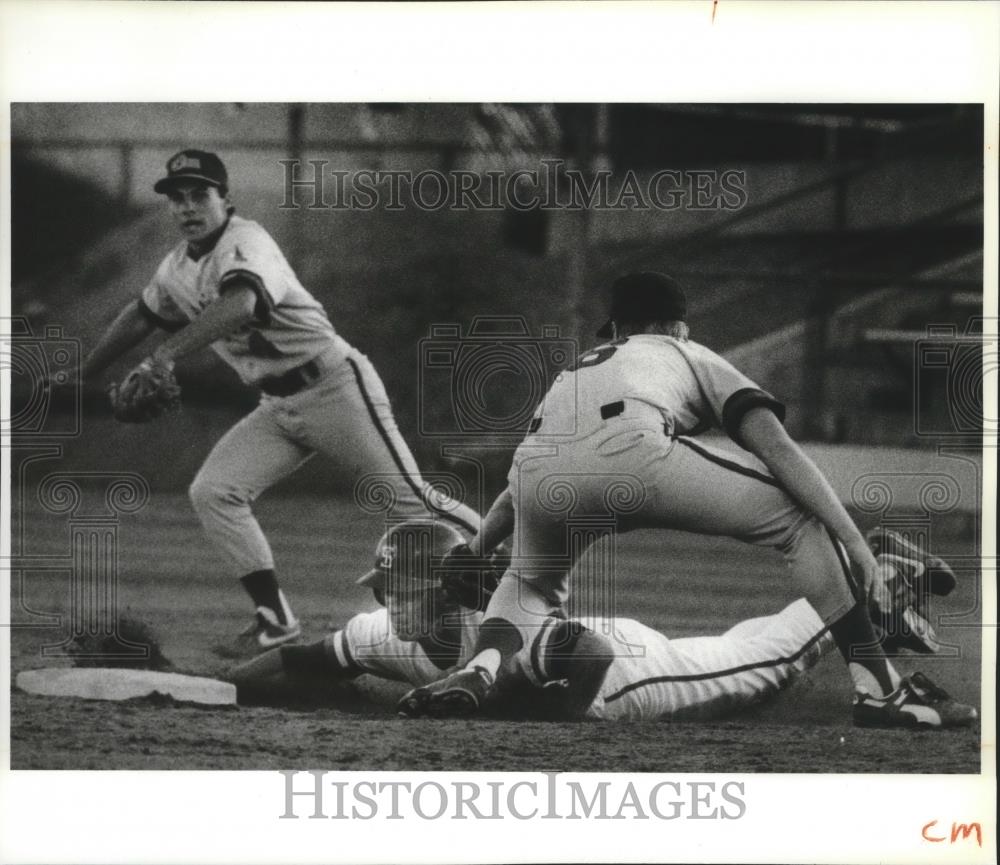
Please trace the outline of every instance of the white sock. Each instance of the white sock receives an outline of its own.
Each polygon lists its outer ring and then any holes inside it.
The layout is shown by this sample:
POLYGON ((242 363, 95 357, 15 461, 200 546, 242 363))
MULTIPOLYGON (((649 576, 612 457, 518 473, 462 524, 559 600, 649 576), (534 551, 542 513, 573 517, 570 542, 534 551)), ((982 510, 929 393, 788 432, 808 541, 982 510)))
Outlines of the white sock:
POLYGON ((892 683, 894 691, 898 689, 901 683, 902 679, 889 660, 887 658, 886 663, 892 683))
POLYGON ((286 623, 290 626, 296 624, 296 620, 284 595, 280 588, 278 591, 278 595, 285 618, 286 623))
POLYGON ((491 681, 495 681, 502 659, 501 653, 496 649, 492 648, 488 648, 483 650, 473 657, 466 665, 465 670, 475 670, 477 667, 485 670, 489 675, 491 681))

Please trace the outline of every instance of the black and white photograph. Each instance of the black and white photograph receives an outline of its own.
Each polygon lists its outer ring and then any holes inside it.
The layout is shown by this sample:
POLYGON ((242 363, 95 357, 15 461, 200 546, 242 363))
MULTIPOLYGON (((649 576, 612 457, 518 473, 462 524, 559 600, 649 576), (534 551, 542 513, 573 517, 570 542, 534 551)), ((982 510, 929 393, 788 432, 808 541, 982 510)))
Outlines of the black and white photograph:
MULTIPOLYGON (((367 826, 428 833, 521 827, 587 836, 605 820, 684 828, 687 861, 710 861, 695 832, 737 833, 764 812, 754 788, 794 799, 798 785, 841 778, 868 808, 893 782, 939 783, 940 798, 905 818, 913 834, 851 861, 976 861, 995 847, 995 750, 996 144, 996 107, 976 93, 911 92, 862 99, 856 87, 788 98, 742 85, 710 98, 672 87, 570 98, 459 98, 426 89, 412 68, 412 98, 374 87, 365 99, 289 82, 302 101, 276 100, 264 85, 246 102, 147 86, 141 99, 96 84, 88 97, 13 86, 7 91, 3 333, 4 674, 9 676, 7 779, 130 777, 164 785, 160 808, 184 826, 182 779, 248 777, 266 805, 252 818, 315 839, 320 818, 356 837, 367 826)), ((715 857, 800 861, 799 848, 728 846, 715 857)), ((498 850, 455 848, 435 854, 441 861, 504 861, 498 850)), ((736 10, 726 1, 686 4, 718 27, 736 10)), ((587 861, 588 852, 553 842, 536 861, 587 861)), ((368 847, 366 861, 419 861, 427 854, 368 847)), ((361 853, 298 847, 287 858, 356 859, 361 853)), ((199 849, 172 845, 152 858, 198 859, 199 849)), ((590 861, 624 861, 611 843, 593 847, 590 861)), ((643 847, 644 861, 675 861, 682 852, 643 847)), ((110 860, 143 858, 123 838, 110 860)), ((808 861, 848 855, 836 844, 808 861)), ((284 860, 268 845, 252 861, 284 860)), ((437 16, 467 4, 427 4, 437 16)))

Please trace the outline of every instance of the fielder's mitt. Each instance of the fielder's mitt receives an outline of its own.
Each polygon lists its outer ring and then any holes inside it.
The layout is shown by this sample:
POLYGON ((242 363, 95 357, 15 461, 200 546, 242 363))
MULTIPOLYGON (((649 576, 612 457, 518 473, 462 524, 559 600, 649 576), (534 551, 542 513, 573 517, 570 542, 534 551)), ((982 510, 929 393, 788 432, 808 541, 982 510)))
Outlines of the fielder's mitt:
POLYGON ((454 603, 473 610, 485 611, 505 569, 498 566, 493 557, 486 558, 473 555, 467 544, 463 543, 453 548, 443 557, 441 567, 441 586, 447 598, 454 603))
POLYGON ((126 423, 141 423, 148 422, 179 407, 181 391, 173 372, 173 363, 147 358, 127 375, 121 384, 113 384, 107 389, 114 416, 118 421, 126 423))
POLYGON ((932 594, 945 597, 957 587, 957 578, 955 572, 945 560, 922 548, 899 533, 882 527, 878 527, 868 532, 866 539, 875 556, 886 555, 911 561, 920 567, 910 575, 915 589, 921 595, 932 594))
POLYGON ((928 618, 930 595, 947 595, 957 586, 957 579, 951 567, 942 559, 926 551, 899 533, 882 527, 870 531, 866 537, 880 567, 880 577, 872 587, 868 600, 869 614, 884 651, 891 656, 901 648, 920 653, 938 653, 942 646, 928 618))

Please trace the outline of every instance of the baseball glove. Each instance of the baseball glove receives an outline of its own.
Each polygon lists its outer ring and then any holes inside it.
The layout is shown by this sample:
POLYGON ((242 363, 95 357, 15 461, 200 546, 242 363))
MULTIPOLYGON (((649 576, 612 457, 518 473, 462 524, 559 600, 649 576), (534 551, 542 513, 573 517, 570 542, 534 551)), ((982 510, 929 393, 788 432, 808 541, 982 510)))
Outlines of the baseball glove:
POLYGON ((942 646, 928 618, 925 603, 927 596, 921 585, 926 573, 925 565, 916 560, 881 552, 877 557, 881 576, 873 587, 868 599, 868 611, 877 636, 885 652, 891 655, 903 648, 918 653, 938 653, 942 646))
POLYGON ((453 548, 443 557, 441 565, 441 586, 447 598, 452 602, 473 610, 485 611, 494 592, 504 572, 494 560, 495 556, 487 558, 473 555, 467 544, 463 543, 453 548))
POLYGON ((118 421, 126 423, 146 423, 179 407, 181 391, 173 372, 174 363, 147 358, 127 375, 120 384, 112 384, 107 390, 114 416, 118 421))
POLYGON ((940 596, 948 596, 957 587, 957 578, 953 569, 946 561, 907 539, 898 532, 880 527, 867 532, 866 538, 875 556, 888 555, 896 559, 903 559, 920 566, 909 573, 908 578, 917 594, 924 596, 928 593, 940 596))
POLYGON ((928 618, 930 595, 948 595, 957 585, 956 575, 947 562, 922 548, 899 533, 879 526, 867 534, 867 539, 880 567, 880 577, 872 587, 868 600, 869 614, 884 651, 890 656, 902 649, 924 654, 940 652, 942 646, 928 618))

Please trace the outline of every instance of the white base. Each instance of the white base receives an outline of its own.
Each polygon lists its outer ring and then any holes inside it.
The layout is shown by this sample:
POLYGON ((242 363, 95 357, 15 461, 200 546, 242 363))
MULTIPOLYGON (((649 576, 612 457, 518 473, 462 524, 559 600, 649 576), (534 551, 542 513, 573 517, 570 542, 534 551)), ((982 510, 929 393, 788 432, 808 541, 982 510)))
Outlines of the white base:
POLYGON ((213 705, 236 705, 236 688, 233 684, 213 679, 156 671, 110 668, 48 668, 20 672, 16 678, 16 686, 26 692, 39 695, 75 697, 87 699, 120 701, 159 693, 181 701, 213 705))

